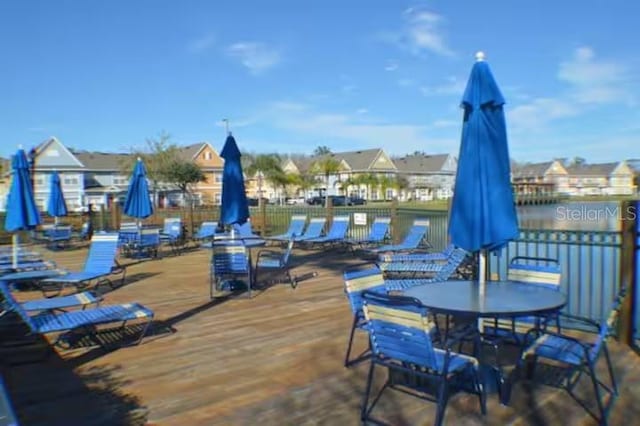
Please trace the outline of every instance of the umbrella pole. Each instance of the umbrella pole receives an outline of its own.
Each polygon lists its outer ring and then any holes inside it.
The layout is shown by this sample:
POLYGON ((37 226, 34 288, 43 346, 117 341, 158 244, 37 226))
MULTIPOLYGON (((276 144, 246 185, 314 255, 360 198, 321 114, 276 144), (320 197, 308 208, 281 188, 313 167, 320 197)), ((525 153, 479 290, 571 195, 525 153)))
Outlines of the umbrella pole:
POLYGON ((19 241, 19 237, 17 233, 12 234, 12 266, 14 270, 17 269, 18 265, 18 256, 19 246, 18 248, 19 241))
POLYGON ((59 218, 60 217, 56 216, 54 218, 54 226, 57 226, 58 224, 59 218))
MULTIPOLYGON (((479 267, 478 273, 479 291, 479 300, 482 307, 483 307, 485 301, 486 287, 486 250, 481 249, 479 253, 479 261, 478 259, 479 267)), ((484 332, 483 319, 479 317, 478 322, 478 329, 481 334, 484 332)))

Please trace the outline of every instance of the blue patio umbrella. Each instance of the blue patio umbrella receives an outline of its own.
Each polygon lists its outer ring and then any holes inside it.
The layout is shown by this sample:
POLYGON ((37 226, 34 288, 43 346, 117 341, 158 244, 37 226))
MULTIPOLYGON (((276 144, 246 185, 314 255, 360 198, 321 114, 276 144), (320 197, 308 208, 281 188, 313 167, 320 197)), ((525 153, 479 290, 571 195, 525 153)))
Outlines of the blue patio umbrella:
POLYGON ((461 141, 453 200, 450 213, 449 232, 452 243, 466 250, 474 252, 480 251, 479 277, 483 291, 486 269, 486 252, 499 250, 518 235, 517 217, 510 177, 510 163, 503 106, 505 101, 483 56, 480 51, 476 56, 477 60, 472 69, 462 101, 464 116, 461 141))
POLYGON ((224 160, 222 193, 220 221, 223 225, 244 224, 250 217, 244 182, 244 178, 241 163, 241 154, 238 148, 234 137, 229 133, 221 152, 221 156, 224 160))
POLYGON ((31 230, 41 223, 40 215, 34 199, 33 189, 30 176, 29 165, 24 150, 20 148, 12 158, 12 177, 10 189, 7 199, 7 210, 5 220, 5 230, 14 233, 12 238, 13 250, 13 268, 17 267, 17 263, 18 245, 19 241, 17 232, 22 231, 31 230))
POLYGON ((47 208, 47 213, 51 216, 55 218, 56 224, 59 217, 67 216, 68 212, 63 192, 61 186, 60 176, 56 170, 51 174, 50 181, 50 190, 47 208))
POLYGON ((125 215, 139 219, 138 226, 140 226, 140 220, 148 217, 153 214, 153 207, 150 196, 146 174, 146 170, 141 159, 138 158, 133 170, 132 176, 131 176, 123 210, 125 215))

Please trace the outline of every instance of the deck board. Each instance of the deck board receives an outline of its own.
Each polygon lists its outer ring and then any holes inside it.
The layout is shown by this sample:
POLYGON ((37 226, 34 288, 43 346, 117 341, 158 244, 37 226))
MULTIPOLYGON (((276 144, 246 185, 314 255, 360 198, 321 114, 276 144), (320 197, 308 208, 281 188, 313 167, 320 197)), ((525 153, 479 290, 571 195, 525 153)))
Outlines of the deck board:
MULTIPOLYGON (((299 275, 315 271, 319 276, 302 282, 295 291, 285 284, 274 285, 254 293, 252 300, 242 297, 210 302, 208 292, 208 251, 201 250, 160 259, 129 264, 126 284, 105 294, 105 303, 139 302, 155 310, 158 328, 139 345, 106 352, 97 347, 58 351, 44 362, 14 366, 4 362, 2 368, 19 419, 26 425, 94 425, 133 424, 176 425, 313 425, 358 424, 360 399, 366 378, 367 365, 346 369, 342 365, 351 317, 349 307, 343 293, 342 270, 360 261, 347 253, 300 251, 294 253, 294 273, 299 275)), ((480 416, 477 398, 465 395, 454 396, 447 410, 446 423, 460 425, 486 425, 595 424, 566 394, 546 386, 532 390, 518 384, 509 407, 501 406, 494 394, 489 397, 487 417, 480 416)), ((613 343, 612 354, 621 390, 610 417, 611 424, 625 424, 640 413, 640 362, 636 354, 624 346, 613 343)), ((380 410, 390 423, 400 425, 432 424, 434 406, 400 394, 390 394, 380 402, 380 410)), ((81 268, 87 249, 45 253, 67 269, 81 268)), ((35 292, 20 292, 19 298, 35 297, 35 292)), ((366 344, 359 340, 357 350, 366 344)))

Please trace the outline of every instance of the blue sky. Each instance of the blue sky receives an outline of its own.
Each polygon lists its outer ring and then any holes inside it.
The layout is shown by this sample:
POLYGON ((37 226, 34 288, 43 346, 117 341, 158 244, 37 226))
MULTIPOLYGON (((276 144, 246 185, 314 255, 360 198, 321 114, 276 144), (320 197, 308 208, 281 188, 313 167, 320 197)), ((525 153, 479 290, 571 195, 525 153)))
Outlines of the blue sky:
POLYGON ((71 147, 124 153, 165 131, 172 135, 172 142, 183 145, 207 140, 220 151, 225 136, 221 118, 228 118, 241 149, 254 152, 309 153, 322 144, 336 151, 381 147, 394 156, 419 150, 429 153, 458 153, 462 113, 458 107, 476 51, 483 50, 507 101, 506 110, 511 156, 520 161, 543 161, 551 158, 582 156, 590 162, 611 161, 640 156, 640 57, 639 2, 625 0, 451 1, 404 2, 387 0, 189 1, 53 1, 3 0, 0 4, 0 123, 0 155, 8 157, 20 143, 27 149, 52 135, 71 147))

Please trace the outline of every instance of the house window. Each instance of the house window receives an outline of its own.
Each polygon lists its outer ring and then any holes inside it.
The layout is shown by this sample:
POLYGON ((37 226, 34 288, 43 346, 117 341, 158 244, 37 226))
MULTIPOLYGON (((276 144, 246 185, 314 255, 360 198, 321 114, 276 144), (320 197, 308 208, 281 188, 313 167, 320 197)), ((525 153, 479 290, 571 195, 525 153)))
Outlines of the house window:
POLYGON ((203 156, 205 160, 211 160, 212 158, 212 153, 210 151, 206 151, 203 156))
POLYGON ((216 183, 221 183, 222 181, 222 174, 220 173, 214 173, 214 178, 216 183))
POLYGON ((221 194, 217 192, 215 193, 214 194, 214 203, 217 204, 221 204, 221 194))
POLYGON ((77 177, 64 177, 63 182, 64 185, 78 185, 79 182, 77 177))
POLYGON ((113 184, 116 185, 126 185, 128 182, 128 178, 120 176, 118 177, 114 177, 113 180, 113 184))

